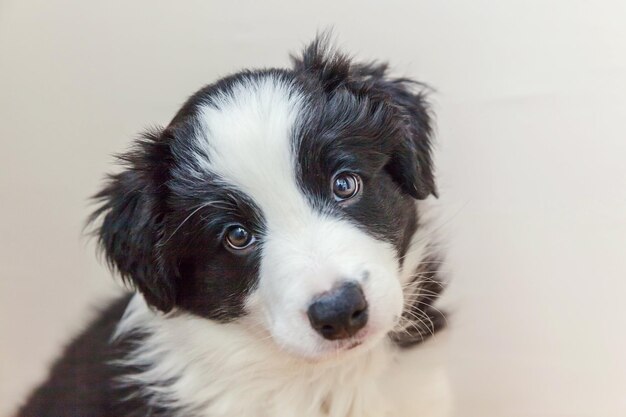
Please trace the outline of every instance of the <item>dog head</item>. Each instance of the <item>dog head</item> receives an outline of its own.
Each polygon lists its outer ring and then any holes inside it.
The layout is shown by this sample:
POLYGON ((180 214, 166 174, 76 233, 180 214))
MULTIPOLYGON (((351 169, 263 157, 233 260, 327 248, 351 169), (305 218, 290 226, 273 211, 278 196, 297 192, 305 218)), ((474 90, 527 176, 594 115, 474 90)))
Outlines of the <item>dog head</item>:
POLYGON ((403 312, 403 294, 399 276, 403 258, 418 225, 415 200, 436 194, 430 152, 430 126, 427 106, 414 81, 388 78, 384 64, 358 65, 343 55, 329 51, 319 39, 310 45, 289 70, 246 71, 230 76, 204 88, 191 97, 165 129, 146 133, 123 158, 127 169, 111 177, 106 187, 96 196, 103 201, 95 216, 104 218, 97 233, 109 262, 142 293, 148 304, 165 313, 173 309, 216 321, 241 323, 268 333, 280 348, 303 357, 316 358, 380 340, 394 327, 403 312))

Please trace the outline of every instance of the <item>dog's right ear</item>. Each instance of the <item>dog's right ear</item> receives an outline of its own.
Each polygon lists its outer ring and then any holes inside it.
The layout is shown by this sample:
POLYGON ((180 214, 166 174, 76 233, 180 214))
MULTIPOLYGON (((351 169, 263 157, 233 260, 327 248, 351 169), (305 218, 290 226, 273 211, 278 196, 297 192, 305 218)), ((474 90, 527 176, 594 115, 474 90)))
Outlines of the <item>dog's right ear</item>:
POLYGON ((136 142, 134 148, 129 152, 119 156, 126 168, 121 173, 110 175, 107 184, 94 198, 102 203, 100 207, 91 215, 90 222, 102 220, 96 231, 100 245, 110 266, 119 272, 123 280, 138 289, 144 296, 147 302, 165 313, 173 308, 176 295, 176 273, 169 265, 162 253, 160 244, 163 238, 163 224, 165 212, 166 185, 169 175, 169 165, 171 158, 169 144, 161 132, 149 132, 136 142))

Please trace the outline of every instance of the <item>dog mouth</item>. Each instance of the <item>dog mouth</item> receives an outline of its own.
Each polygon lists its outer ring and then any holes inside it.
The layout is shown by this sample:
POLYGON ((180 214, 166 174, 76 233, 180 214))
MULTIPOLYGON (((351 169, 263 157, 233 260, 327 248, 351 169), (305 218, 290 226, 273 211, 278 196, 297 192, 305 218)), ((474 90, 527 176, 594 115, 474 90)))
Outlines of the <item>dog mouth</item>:
POLYGON ((347 345, 344 349, 347 350, 351 350, 361 345, 363 342, 362 340, 358 340, 353 342, 352 342, 347 345))
POLYGON ((365 330, 360 332, 354 336, 347 339, 339 340, 332 342, 332 345, 329 349, 329 351, 336 354, 344 352, 352 351, 367 344, 370 339, 370 333, 366 329, 362 329, 365 330))
POLYGON ((356 339, 347 340, 339 342, 338 342, 330 349, 337 352, 346 351, 352 350, 364 344, 365 343, 365 339, 358 338, 356 339))

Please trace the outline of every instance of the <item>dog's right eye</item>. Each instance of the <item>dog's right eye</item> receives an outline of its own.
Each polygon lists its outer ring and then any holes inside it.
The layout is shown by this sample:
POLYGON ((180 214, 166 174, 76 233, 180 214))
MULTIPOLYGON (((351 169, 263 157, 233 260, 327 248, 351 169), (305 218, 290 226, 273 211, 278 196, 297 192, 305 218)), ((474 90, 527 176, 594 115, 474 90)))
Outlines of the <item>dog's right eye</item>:
POLYGON ((249 232, 246 228, 241 225, 234 225, 227 228, 224 237, 224 242, 226 246, 230 249, 237 250, 242 250, 247 248, 251 246, 255 241, 253 234, 249 232))

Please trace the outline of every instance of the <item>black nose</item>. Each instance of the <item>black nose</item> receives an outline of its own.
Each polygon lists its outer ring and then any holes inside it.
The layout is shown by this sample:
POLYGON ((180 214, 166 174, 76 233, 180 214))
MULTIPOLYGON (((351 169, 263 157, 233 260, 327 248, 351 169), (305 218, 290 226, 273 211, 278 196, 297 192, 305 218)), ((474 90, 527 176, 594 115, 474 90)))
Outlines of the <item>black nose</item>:
POLYGON ((365 326, 368 320, 367 303, 360 285, 352 282, 348 282, 324 294, 318 298, 308 307, 308 317, 313 328, 325 338, 331 340, 343 339, 352 336, 365 326))

